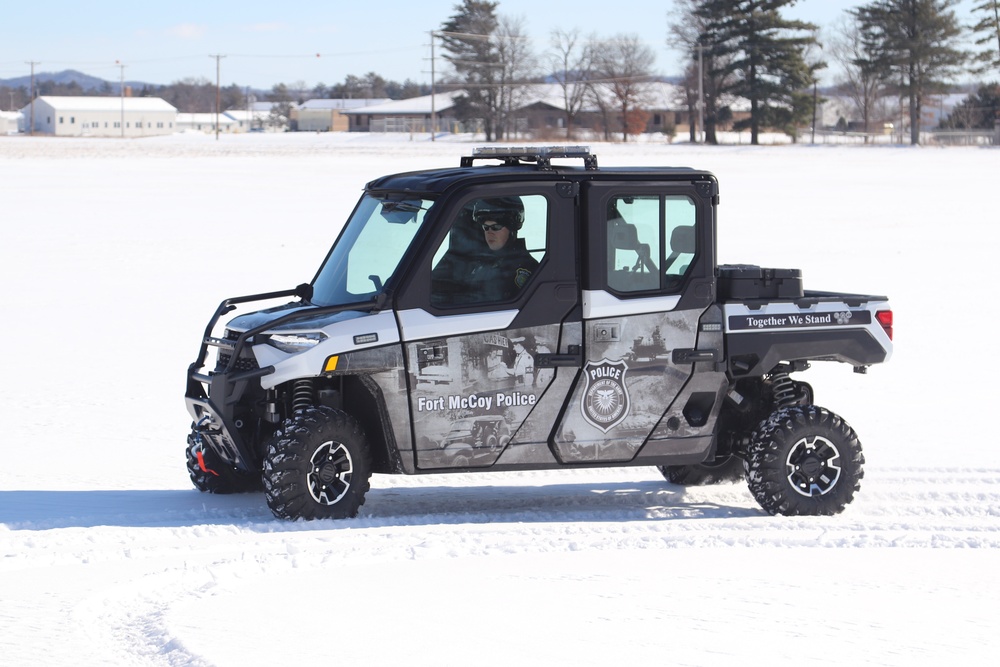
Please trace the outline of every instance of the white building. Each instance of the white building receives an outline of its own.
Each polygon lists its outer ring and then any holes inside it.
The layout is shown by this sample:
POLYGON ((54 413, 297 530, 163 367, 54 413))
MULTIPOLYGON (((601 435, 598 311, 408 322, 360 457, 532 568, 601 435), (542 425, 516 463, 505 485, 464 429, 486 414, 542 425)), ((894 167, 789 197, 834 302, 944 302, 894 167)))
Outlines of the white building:
MULTIPOLYGON (((289 118, 283 113, 284 105, 276 102, 252 102, 249 109, 229 109, 223 113, 236 122, 234 132, 283 132, 289 130, 289 118)), ((295 103, 288 103, 289 110, 294 114, 296 107, 295 103)))
POLYGON ((233 120, 235 124, 234 132, 263 131, 268 117, 267 113, 250 110, 236 109, 231 109, 224 112, 224 115, 233 120))
POLYGON ((241 131, 239 122, 226 113, 217 114, 212 113, 177 113, 175 127, 177 132, 191 131, 212 134, 216 133, 216 123, 218 123, 218 132, 223 133, 230 133, 241 131))
POLYGON ((0 111, 0 135, 15 134, 19 131, 22 116, 20 112, 6 111, 0 111))
POLYGON ((41 96, 22 109, 22 113, 31 118, 34 132, 59 136, 84 136, 135 137, 171 134, 177 131, 176 125, 177 109, 162 99, 156 98, 65 96, 41 96))

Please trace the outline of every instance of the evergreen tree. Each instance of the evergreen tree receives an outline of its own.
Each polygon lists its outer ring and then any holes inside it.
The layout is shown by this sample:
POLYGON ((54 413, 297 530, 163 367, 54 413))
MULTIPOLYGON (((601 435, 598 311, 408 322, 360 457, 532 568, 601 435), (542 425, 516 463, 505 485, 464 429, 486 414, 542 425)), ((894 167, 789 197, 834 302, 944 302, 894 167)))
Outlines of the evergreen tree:
POLYGON ((1000 72, 1000 0, 980 0, 980 3, 973 8, 973 12, 978 15, 978 20, 972 28, 977 35, 976 44, 984 46, 984 50, 976 55, 976 60, 981 63, 980 72, 1000 72))
POLYGON ((785 123, 802 113, 795 108, 802 100, 801 93, 814 81, 813 69, 824 66, 821 62, 811 67, 805 62, 804 49, 815 42, 816 26, 810 23, 783 19, 780 12, 782 8, 793 5, 798 0, 701 0, 695 10, 695 15, 705 21, 705 31, 699 40, 700 44, 711 56, 715 69, 712 76, 729 81, 719 93, 728 93, 748 99, 750 106, 750 119, 737 123, 737 127, 748 127, 751 132, 751 144, 758 145, 760 129, 774 122, 785 123))
POLYGON ((921 114, 925 98, 946 88, 946 82, 961 71, 971 54, 958 46, 963 32, 953 9, 961 0, 877 0, 850 11, 858 20, 867 51, 874 55, 873 65, 885 76, 899 81, 902 93, 908 100, 911 144, 919 144, 921 114))
POLYGON ((458 118, 463 121, 482 120, 487 141, 493 141, 498 129, 496 122, 496 110, 500 109, 502 100, 500 80, 501 76, 500 56, 489 40, 499 25, 495 11, 498 3, 482 0, 463 0, 461 4, 455 6, 455 14, 443 24, 440 34, 447 54, 445 58, 453 65, 465 88, 465 95, 455 100, 455 111, 458 118))

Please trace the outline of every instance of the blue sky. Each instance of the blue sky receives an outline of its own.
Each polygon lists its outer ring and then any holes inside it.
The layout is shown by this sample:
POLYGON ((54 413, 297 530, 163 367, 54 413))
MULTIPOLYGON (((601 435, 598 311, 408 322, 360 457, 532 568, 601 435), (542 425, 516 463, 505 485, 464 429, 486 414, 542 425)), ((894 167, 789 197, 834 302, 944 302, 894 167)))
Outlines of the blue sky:
MULTIPOLYGON (((0 26, 0 79, 30 74, 29 61, 37 61, 36 73, 73 69, 116 82, 124 71, 125 79, 164 84, 193 77, 216 81, 216 54, 226 56, 219 61, 221 83, 269 89, 273 84, 303 82, 310 86, 343 82, 345 76, 375 72, 390 80, 430 83, 430 31, 439 28, 454 12, 456 0, 397 0, 303 3, 246 0, 230 3, 178 0, 169 3, 46 1, 42 6, 22 1, 4 3, 0 26)), ((523 19, 536 53, 546 50, 551 31, 579 29, 582 34, 609 37, 620 34, 635 34, 656 52, 656 71, 667 76, 681 73, 680 54, 667 47, 667 14, 673 2, 642 0, 499 0, 498 14, 523 19)), ((802 0, 785 15, 811 21, 825 28, 832 27, 846 8, 864 4, 862 0, 802 0)), ((974 0, 962 0, 960 18, 968 21, 974 0)), ((439 72, 446 64, 439 57, 435 66, 439 72)))

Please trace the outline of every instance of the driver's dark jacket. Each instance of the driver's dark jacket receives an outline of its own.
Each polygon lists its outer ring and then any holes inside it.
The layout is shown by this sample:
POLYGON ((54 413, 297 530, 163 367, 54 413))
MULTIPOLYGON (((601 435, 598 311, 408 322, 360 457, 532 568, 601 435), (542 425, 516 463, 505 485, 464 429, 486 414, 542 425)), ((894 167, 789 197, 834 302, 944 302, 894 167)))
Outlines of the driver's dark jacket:
POLYGON ((442 305, 506 301, 514 298, 538 266, 538 262, 529 254, 522 239, 514 237, 501 249, 496 251, 486 250, 474 254, 445 256, 432 273, 432 299, 435 304, 442 305))

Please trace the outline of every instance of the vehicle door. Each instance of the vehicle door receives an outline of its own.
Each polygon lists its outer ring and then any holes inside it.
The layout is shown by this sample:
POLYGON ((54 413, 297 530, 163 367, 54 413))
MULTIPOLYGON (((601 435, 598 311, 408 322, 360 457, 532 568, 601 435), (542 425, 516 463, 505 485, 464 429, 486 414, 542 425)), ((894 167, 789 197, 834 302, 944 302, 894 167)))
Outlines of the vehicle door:
POLYGON ((688 448, 695 461, 710 444, 711 416, 718 411, 724 385, 723 373, 711 372, 722 351, 721 326, 703 323, 703 317, 713 302, 714 249, 713 236, 715 183, 597 183, 586 185, 582 193, 588 217, 587 259, 582 296, 583 352, 582 371, 553 440, 554 453, 561 462, 630 461, 637 458, 676 455, 688 448), (696 366, 702 371, 693 383, 696 366))
POLYGON ((421 469, 480 467, 496 464, 542 464, 555 462, 548 441, 579 370, 582 331, 577 274, 576 184, 556 181, 525 184, 495 184, 469 189, 448 199, 439 215, 436 232, 399 295, 397 311, 404 350, 416 466, 421 469), (511 223, 505 210, 523 208, 522 221, 511 223), (496 248, 497 234, 506 234, 506 246, 496 248), (506 207, 498 213, 488 210, 493 206, 506 207))

